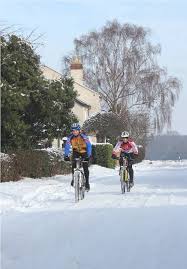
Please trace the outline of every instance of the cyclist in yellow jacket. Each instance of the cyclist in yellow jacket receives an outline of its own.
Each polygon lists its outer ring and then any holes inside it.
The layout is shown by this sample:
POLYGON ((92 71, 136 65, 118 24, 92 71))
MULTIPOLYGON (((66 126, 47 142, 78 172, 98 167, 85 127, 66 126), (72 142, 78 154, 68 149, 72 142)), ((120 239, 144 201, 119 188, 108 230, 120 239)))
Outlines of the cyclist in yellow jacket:
MULTIPOLYGON (((90 190, 89 178, 89 174, 88 163, 91 156, 92 148, 92 146, 88 138, 85 134, 81 133, 81 128, 79 124, 78 123, 74 123, 73 125, 72 123, 71 129, 72 133, 68 136, 65 146, 65 150, 64 159, 66 161, 70 161, 70 153, 71 145, 73 150, 72 159, 72 174, 74 171, 75 166, 76 168, 76 163, 75 158, 82 157, 83 161, 84 160, 88 162, 83 162, 83 167, 86 181, 85 186, 86 190, 90 190)), ((72 187, 74 185, 74 181, 72 179, 71 183, 72 187)))

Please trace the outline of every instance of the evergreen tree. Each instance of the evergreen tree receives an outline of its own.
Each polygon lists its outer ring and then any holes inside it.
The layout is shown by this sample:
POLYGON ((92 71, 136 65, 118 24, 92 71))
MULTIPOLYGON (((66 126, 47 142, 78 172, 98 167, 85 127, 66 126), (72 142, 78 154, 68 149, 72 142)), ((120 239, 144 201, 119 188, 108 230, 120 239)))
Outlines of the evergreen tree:
POLYGON ((73 107, 76 94, 73 90, 73 82, 69 79, 65 78, 60 81, 49 81, 44 78, 40 69, 40 59, 34 50, 32 44, 15 35, 11 35, 6 37, 1 37, 1 82, 2 94, 1 107, 2 111, 1 115, 2 119, 1 123, 2 125, 2 150, 5 151, 9 149, 26 148, 35 147, 37 142, 44 138, 52 139, 59 136, 71 123, 75 119, 70 109, 73 107))
POLYGON ((30 97, 31 102, 27 105, 25 119, 30 124, 30 128, 29 133, 33 146, 39 141, 47 138, 50 142, 54 138, 58 138, 63 136, 69 129, 71 123, 77 120, 73 113, 72 114, 71 109, 74 105, 74 102, 76 94, 73 88, 73 79, 64 78, 59 81, 45 81, 46 85, 42 89, 31 92, 30 97))

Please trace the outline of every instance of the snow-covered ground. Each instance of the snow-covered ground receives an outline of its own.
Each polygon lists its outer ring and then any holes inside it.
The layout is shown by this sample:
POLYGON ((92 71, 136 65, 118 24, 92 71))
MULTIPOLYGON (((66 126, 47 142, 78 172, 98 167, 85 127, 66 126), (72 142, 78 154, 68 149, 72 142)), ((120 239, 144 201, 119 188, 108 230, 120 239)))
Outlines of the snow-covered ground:
POLYGON ((182 162, 168 161, 145 161, 135 166, 135 185, 130 193, 122 195, 120 189, 118 170, 108 169, 94 165, 90 169, 91 190, 81 202, 75 204, 73 189, 70 185, 71 175, 64 176, 60 175, 46 179, 25 179, 21 181, 0 184, 1 222, 1 237, 2 269, 37 269, 41 268, 48 269, 72 269, 76 268, 85 269, 110 269, 114 268, 141 269, 187 269, 187 263, 186 255, 187 243, 187 160, 182 162))

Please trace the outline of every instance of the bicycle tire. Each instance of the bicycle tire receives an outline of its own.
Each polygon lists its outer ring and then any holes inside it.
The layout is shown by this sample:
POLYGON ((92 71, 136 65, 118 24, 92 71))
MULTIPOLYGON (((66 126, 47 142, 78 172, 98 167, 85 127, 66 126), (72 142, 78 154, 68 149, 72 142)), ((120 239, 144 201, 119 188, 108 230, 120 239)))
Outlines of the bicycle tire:
POLYGON ((130 192, 130 184, 129 179, 126 183, 127 192, 130 192))
POLYGON ((125 192, 125 188, 124 175, 124 171, 125 170, 121 169, 120 177, 121 189, 122 194, 126 193, 125 192))
POLYGON ((124 178, 126 187, 127 192, 130 192, 130 188, 129 175, 127 168, 125 171, 125 180, 124 178))
POLYGON ((75 194, 75 202, 78 202, 79 200, 80 192, 80 188, 79 183, 80 185, 79 181, 80 173, 79 171, 75 171, 74 176, 74 180, 75 194))
POLYGON ((80 199, 83 200, 85 196, 85 186, 84 179, 84 175, 82 172, 81 175, 80 180, 81 178, 80 183, 80 199))

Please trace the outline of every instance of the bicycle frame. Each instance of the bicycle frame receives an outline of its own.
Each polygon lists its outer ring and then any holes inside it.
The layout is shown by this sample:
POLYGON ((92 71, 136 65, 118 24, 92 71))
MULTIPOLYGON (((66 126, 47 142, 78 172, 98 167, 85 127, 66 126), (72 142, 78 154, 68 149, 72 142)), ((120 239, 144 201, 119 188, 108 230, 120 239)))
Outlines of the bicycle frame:
POLYGON ((76 164, 76 168, 74 168, 74 172, 73 176, 75 189, 75 202, 78 202, 81 198, 81 200, 84 199, 85 195, 85 179, 84 172, 82 166, 82 162, 86 162, 79 157, 80 158, 75 158, 76 164))
POLYGON ((120 176, 121 188, 122 194, 125 193, 126 189, 128 193, 129 192, 130 192, 129 174, 127 167, 128 167, 128 157, 126 156, 121 157, 123 158, 123 164, 124 165, 120 166, 120 176))

